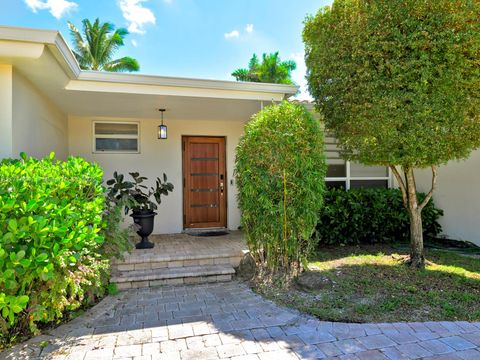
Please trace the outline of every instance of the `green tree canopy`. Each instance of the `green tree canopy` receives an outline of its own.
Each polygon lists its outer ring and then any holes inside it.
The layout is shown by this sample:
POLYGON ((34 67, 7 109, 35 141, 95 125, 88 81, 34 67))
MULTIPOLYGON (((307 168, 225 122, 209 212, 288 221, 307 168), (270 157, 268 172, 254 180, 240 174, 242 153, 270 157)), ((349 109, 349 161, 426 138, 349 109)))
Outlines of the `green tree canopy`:
POLYGON ((312 234, 319 219, 325 184, 323 180, 326 170, 323 135, 320 125, 303 106, 289 103, 285 101, 279 105, 271 105, 255 115, 245 128, 245 134, 241 139, 237 148, 235 173, 238 191, 239 206, 242 212, 242 223, 252 255, 265 267, 275 271, 280 267, 288 269, 297 269, 297 265, 306 258, 313 246, 312 234))
POLYGON ((432 192, 435 186, 437 166, 450 160, 464 158, 480 145, 480 2, 476 0, 414 0, 392 1, 370 0, 335 0, 332 6, 321 9, 316 15, 306 19, 303 36, 306 48, 309 89, 315 99, 317 109, 324 115, 326 128, 338 138, 345 158, 359 161, 365 164, 390 166, 403 192, 405 205, 409 210, 411 220, 412 264, 423 266, 423 247, 421 233, 421 211, 433 192, 419 205, 415 193, 414 168, 432 167, 432 192))
POLYGON ((260 63, 256 54, 253 55, 249 62, 248 68, 236 69, 231 75, 238 81, 261 82, 265 83, 294 84, 291 78, 291 72, 296 69, 296 63, 292 60, 281 61, 278 51, 274 53, 266 54, 262 54, 262 62, 260 63))
POLYGON ((74 54, 81 68, 85 70, 92 70, 116 72, 133 71, 138 71, 140 67, 136 59, 129 57, 125 57, 113 59, 115 53, 120 47, 124 45, 124 39, 128 32, 126 29, 122 28, 115 29, 114 24, 106 22, 101 23, 97 17, 93 24, 87 19, 82 20, 83 28, 82 33, 70 22, 68 22, 73 43, 74 49, 74 54))

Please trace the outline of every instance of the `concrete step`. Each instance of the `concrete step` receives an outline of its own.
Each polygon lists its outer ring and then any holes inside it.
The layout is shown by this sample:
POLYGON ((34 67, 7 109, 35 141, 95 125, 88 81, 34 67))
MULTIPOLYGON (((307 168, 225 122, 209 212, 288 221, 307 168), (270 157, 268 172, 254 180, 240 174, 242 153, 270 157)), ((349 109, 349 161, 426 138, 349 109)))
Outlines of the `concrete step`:
POLYGON ((229 264, 218 264, 216 265, 188 266, 177 267, 123 271, 118 271, 113 273, 110 281, 116 284, 120 290, 132 288, 138 288, 165 285, 180 284, 194 284, 210 282, 230 281, 235 271, 233 267, 229 264))

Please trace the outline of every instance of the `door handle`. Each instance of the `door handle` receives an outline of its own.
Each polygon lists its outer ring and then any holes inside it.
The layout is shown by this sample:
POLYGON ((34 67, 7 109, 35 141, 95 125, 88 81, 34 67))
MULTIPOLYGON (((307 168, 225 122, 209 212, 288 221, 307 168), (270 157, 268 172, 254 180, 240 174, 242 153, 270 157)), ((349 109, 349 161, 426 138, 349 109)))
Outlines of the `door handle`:
POLYGON ((223 195, 224 189, 224 185, 223 181, 221 182, 220 183, 220 191, 221 195, 223 195))

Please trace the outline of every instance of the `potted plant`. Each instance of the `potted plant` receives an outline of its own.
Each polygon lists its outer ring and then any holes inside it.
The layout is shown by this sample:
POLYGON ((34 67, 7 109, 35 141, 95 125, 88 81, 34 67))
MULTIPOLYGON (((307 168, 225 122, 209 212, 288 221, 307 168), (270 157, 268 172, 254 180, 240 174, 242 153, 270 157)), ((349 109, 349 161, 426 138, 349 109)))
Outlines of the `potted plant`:
POLYGON ((133 172, 129 173, 134 181, 126 181, 124 175, 114 172, 113 178, 106 182, 109 191, 108 196, 112 199, 118 201, 122 199, 125 204, 125 214, 131 211, 131 216, 138 227, 137 234, 141 237, 141 241, 136 245, 136 249, 144 249, 153 248, 154 244, 148 240, 148 236, 152 233, 154 225, 154 218, 157 214, 155 211, 161 203, 161 199, 162 195, 167 196, 174 188, 173 184, 167 182, 167 177, 165 173, 163 175, 163 182, 158 176, 156 180, 155 186, 149 187, 143 184, 148 178, 140 176, 138 172, 133 172), (155 202, 150 199, 153 195, 155 202))

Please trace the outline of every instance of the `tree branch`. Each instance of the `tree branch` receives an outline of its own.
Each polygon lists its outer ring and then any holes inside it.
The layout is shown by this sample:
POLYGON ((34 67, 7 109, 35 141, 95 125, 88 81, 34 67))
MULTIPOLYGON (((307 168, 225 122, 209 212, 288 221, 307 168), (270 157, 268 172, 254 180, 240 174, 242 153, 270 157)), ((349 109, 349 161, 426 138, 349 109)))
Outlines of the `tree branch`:
POLYGON ((401 190, 404 207, 408 209, 408 205, 407 190, 404 182, 400 174, 394 165, 391 165, 390 168, 392 171, 399 185, 401 190))
POLYGON ((431 188, 429 192, 426 196, 422 202, 419 206, 419 211, 422 211, 424 207, 425 207, 432 197, 433 193, 436 188, 437 176, 437 167, 435 166, 431 166, 432 174, 432 181, 431 188))

